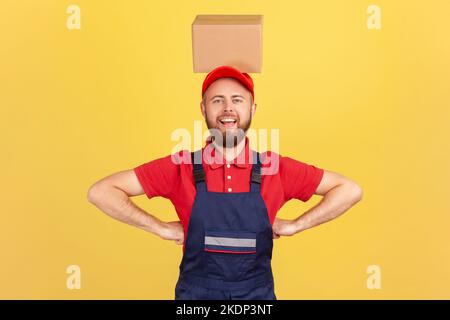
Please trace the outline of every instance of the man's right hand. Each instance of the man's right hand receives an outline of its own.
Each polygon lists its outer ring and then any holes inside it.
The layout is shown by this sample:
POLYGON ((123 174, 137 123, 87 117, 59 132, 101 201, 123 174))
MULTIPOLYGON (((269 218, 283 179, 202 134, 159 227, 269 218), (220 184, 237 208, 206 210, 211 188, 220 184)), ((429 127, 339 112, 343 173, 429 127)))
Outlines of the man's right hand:
POLYGON ((102 179, 93 184, 89 189, 87 197, 89 201, 111 217, 120 221, 139 228, 168 240, 173 240, 181 246, 184 242, 184 231, 180 221, 167 222, 163 222, 149 213, 138 207, 129 197, 145 194, 144 191, 133 169, 130 169, 113 174, 102 179))
POLYGON ((174 240, 176 244, 181 245, 184 243, 184 232, 182 224, 178 221, 174 221, 170 222, 162 222, 158 234, 162 239, 169 240, 174 240))

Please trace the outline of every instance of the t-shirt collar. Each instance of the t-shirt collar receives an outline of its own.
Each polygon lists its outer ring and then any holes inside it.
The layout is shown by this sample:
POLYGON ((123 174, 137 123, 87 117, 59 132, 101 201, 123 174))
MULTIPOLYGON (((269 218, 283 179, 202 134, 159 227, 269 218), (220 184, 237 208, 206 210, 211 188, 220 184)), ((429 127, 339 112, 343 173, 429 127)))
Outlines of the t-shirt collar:
POLYGON ((210 152, 211 156, 211 159, 207 159, 204 155, 206 163, 210 166, 211 169, 216 169, 223 166, 223 165, 228 163, 240 168, 247 168, 249 165, 249 143, 247 135, 245 138, 245 146, 237 157, 231 161, 227 162, 224 156, 220 158, 216 159, 215 155, 216 149, 212 143, 211 137, 207 138, 205 147, 203 148, 203 152, 208 145, 214 149, 210 152))

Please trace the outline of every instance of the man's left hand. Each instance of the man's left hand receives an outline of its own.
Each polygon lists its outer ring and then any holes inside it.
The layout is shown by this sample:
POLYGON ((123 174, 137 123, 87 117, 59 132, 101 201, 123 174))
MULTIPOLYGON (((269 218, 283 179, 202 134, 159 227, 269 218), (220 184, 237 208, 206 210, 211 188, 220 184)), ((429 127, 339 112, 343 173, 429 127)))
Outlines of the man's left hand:
POLYGON ((280 238, 280 236, 291 236, 295 234, 299 231, 298 224, 298 222, 294 220, 290 220, 275 218, 274 222, 272 226, 273 232, 273 238, 276 239, 280 238))

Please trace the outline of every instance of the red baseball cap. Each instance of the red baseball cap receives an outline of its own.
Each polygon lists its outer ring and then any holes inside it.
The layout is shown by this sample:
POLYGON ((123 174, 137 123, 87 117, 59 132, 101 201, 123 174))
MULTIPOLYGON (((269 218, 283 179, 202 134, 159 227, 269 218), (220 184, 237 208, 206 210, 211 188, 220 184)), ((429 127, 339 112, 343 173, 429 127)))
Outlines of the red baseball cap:
POLYGON ((229 66, 220 66, 209 72, 203 82, 202 91, 202 97, 210 85, 215 81, 219 79, 228 77, 236 79, 250 91, 254 101, 254 86, 252 78, 246 73, 242 73, 237 69, 233 67, 229 66))

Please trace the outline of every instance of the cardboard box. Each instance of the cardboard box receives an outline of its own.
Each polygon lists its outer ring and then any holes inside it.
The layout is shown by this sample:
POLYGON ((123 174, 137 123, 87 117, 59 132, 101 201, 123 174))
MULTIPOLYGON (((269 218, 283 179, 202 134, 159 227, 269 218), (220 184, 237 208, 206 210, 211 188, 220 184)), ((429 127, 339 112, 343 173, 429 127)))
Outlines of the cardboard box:
POLYGON ((262 35, 263 15, 198 15, 193 22, 192 27, 193 67, 195 73, 206 73, 221 65, 229 65, 238 68, 241 72, 254 73, 260 73, 262 66, 262 35))

